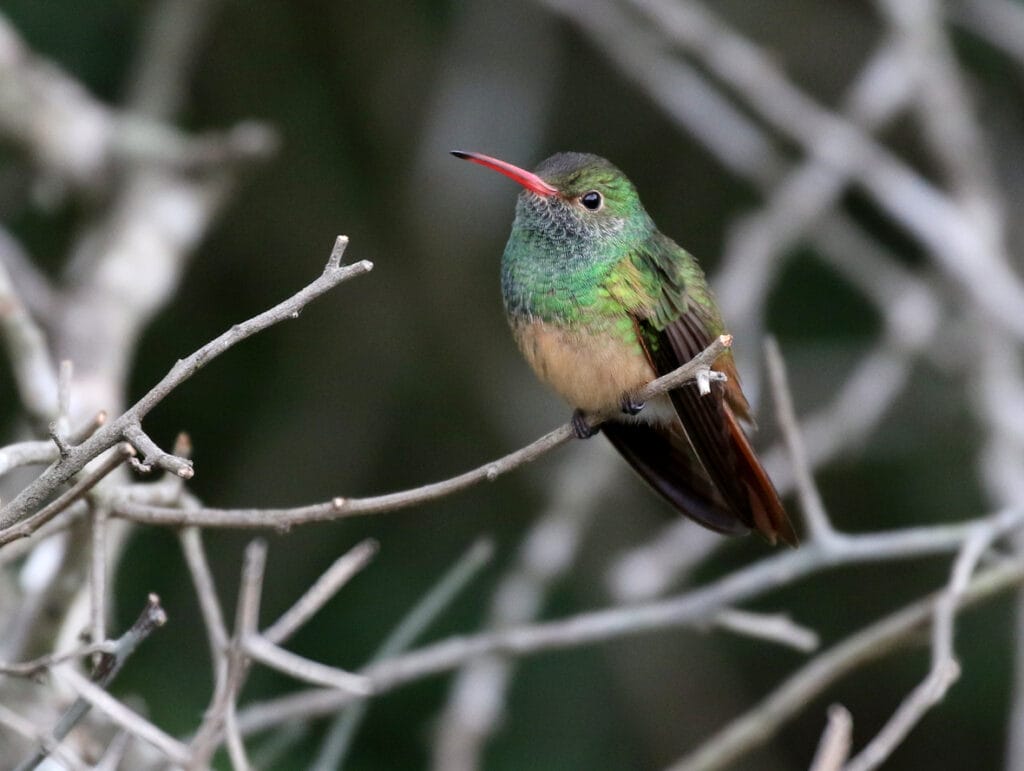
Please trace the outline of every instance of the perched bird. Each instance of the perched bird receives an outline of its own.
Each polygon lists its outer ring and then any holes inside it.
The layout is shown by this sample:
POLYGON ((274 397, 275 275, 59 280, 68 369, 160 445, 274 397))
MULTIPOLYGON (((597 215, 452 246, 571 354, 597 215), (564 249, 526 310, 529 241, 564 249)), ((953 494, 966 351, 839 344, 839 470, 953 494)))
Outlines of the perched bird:
POLYGON ((502 258, 502 290, 507 317, 519 348, 537 375, 575 408, 573 425, 581 439, 592 434, 583 413, 616 410, 617 419, 606 421, 600 429, 643 479, 683 514, 714 531, 735 535, 755 529, 773 544, 778 539, 795 546, 798 540, 770 479, 757 458, 737 419, 750 422, 749 408, 730 351, 721 355, 712 368, 726 376, 704 397, 691 382, 643 405, 634 396, 649 382, 689 361, 726 330, 718 308, 697 260, 659 231, 641 203, 636 189, 623 172, 601 157, 580 153, 559 153, 543 161, 533 173, 487 155, 453 150, 454 155, 504 174, 524 187, 517 200, 515 220, 502 258))

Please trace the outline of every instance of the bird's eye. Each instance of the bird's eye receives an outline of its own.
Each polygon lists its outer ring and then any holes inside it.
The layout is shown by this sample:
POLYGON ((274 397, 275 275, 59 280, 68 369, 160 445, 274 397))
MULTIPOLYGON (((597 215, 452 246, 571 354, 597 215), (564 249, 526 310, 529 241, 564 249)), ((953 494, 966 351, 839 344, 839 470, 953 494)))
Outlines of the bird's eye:
POLYGON ((581 204, 587 209, 591 211, 597 211, 602 206, 603 200, 601 194, 598 192, 593 190, 583 194, 579 199, 581 204))

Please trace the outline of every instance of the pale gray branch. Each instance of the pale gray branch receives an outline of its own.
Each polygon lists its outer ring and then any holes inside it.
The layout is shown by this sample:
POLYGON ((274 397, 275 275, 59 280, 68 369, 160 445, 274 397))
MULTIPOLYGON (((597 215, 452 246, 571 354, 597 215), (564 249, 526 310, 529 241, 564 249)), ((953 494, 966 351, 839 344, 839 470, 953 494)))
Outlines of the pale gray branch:
POLYGON ((819 645, 819 637, 816 632, 796 623, 786 614, 770 614, 756 613, 734 609, 727 609, 720 612, 713 618, 712 623, 715 627, 751 637, 787 646, 805 653, 813 652, 819 645))
POLYGON ((71 505, 99 483, 102 479, 111 473, 129 458, 134 456, 134 448, 123 442, 112 453, 93 469, 82 475, 76 484, 36 513, 0 531, 0 546, 31 535, 44 525, 71 505))
POLYGON ((775 338, 768 337, 765 344, 766 359, 778 423, 789 455, 798 495, 811 540, 828 539, 834 536, 835 532, 816 484, 799 428, 784 362, 775 338))
MULTIPOLYGON (((404 652, 429 627, 491 560, 494 552, 493 543, 488 539, 480 539, 473 544, 420 600, 387 637, 375 653, 371 661, 376 662, 404 652)), ((311 766, 311 771, 329 771, 342 767, 347 753, 366 712, 366 703, 359 703, 350 706, 337 717, 327 732, 319 753, 311 766)))
POLYGON ((277 306, 233 327, 186 358, 178 361, 166 376, 134 405, 120 416, 102 427, 83 443, 73 448, 69 454, 51 466, 0 511, 0 530, 20 522, 41 502, 93 459, 122 439, 126 430, 143 419, 148 412, 211 360, 247 338, 279 322, 295 318, 305 305, 349 278, 364 274, 373 266, 365 260, 345 267, 340 264, 348 239, 339 236, 323 274, 309 285, 277 306))
MULTIPOLYGON (((58 410, 58 378, 54 360, 45 336, 20 300, 4 262, 0 259, 0 329, 14 374, 21 402, 31 419, 40 426, 45 426, 56 418, 58 410)), ((0 16, 0 49, 3 41, 3 20, 0 16)))
MULTIPOLYGON (((570 648, 666 628, 704 623, 723 608, 732 607, 822 570, 843 565, 899 560, 958 551, 979 526, 987 528, 997 538, 1024 526, 1024 509, 1010 509, 966 524, 917 528, 865 535, 839 535, 827 541, 811 541, 797 550, 774 555, 728 575, 711 584, 675 598, 584 613, 561 620, 446 640, 365 668, 360 672, 373 679, 375 695, 413 681, 457 667, 469 660, 495 653, 522 656, 542 651, 570 648)), ((240 714, 242 731, 248 733, 287 720, 332 712, 354 700, 350 694, 316 690, 300 696, 292 696, 248 708, 240 714)))
MULTIPOLYGON (((671 766, 671 771, 709 771, 730 767, 735 761, 766 741, 788 720, 831 684, 847 673, 913 639, 914 635, 933 616, 939 596, 934 595, 904 608, 861 630, 813 659, 749 711, 729 724, 693 752, 671 766)), ((991 568, 978 575, 961 598, 961 604, 972 604, 996 593, 1004 591, 1024 581, 1024 566, 1017 564, 991 568)))
POLYGON ((828 711, 828 721, 809 771, 840 771, 848 758, 852 742, 852 717, 848 710, 841 705, 837 704, 831 706, 828 711))
POLYGON ((58 459, 58 449, 51 440, 39 440, 16 443, 0 448, 0 476, 14 469, 29 465, 49 464, 58 459))
POLYGON ((378 542, 370 538, 359 543, 335 561, 294 604, 271 625, 263 631, 262 636, 272 643, 281 644, 287 640, 327 603, 330 599, 370 562, 380 548, 378 542))
MULTIPOLYGON (((454 477, 408 490, 367 498, 336 498, 323 503, 286 509, 182 509, 138 504, 122 501, 116 502, 111 509, 113 514, 136 522, 158 525, 183 525, 212 527, 287 530, 296 525, 392 511, 420 504, 453 494, 483 481, 493 481, 502 475, 538 458, 576 437, 572 424, 568 422, 524 447, 492 462, 454 477)), ((730 335, 722 335, 688 363, 650 383, 636 394, 637 400, 646 401, 695 379, 700 372, 708 370, 710 366, 733 343, 730 335)), ((587 423, 594 428, 611 415, 587 415, 587 423)))
MULTIPOLYGON (((116 642, 113 653, 105 654, 94 670, 91 683, 70 669, 61 671, 61 676, 75 683, 80 696, 62 716, 51 732, 53 741, 60 742, 87 713, 92 703, 99 699, 105 703, 112 702, 123 711, 127 709, 103 691, 114 679, 127 660, 141 643, 155 630, 166 623, 167 617, 156 596, 151 594, 141 614, 132 626, 116 642), (82 683, 87 686, 83 690, 82 683), (96 693, 103 694, 99 698, 96 693)), ((45 743, 34 754, 18 765, 17 771, 31 771, 46 759, 49 751, 45 743)), ((108 705, 102 708, 109 714, 108 705)))
POLYGON ((74 670, 66 667, 58 670, 58 676, 78 693, 81 701, 95 707, 128 732, 153 746, 165 755, 167 759, 177 764, 183 764, 189 760, 189 752, 187 747, 129 708, 98 685, 88 680, 74 670))
POLYGON ((312 684, 336 689, 364 696, 372 693, 372 683, 367 677, 322 664, 290 652, 274 644, 259 634, 250 634, 242 640, 241 648, 252 659, 292 677, 312 684))

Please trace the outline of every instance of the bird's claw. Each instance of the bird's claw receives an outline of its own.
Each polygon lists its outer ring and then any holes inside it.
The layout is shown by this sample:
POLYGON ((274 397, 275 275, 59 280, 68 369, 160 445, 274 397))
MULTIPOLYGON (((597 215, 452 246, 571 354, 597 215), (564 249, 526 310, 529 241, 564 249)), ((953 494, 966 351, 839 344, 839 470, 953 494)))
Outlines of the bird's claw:
POLYGON ((632 397, 628 395, 622 397, 620 404, 622 413, 633 416, 635 416, 643 410, 645 406, 645 402, 641 401, 634 401, 632 397))
POLYGON ((588 421, 585 413, 581 409, 576 409, 573 413, 571 421, 574 432, 578 439, 588 439, 599 432, 599 428, 591 426, 588 421))

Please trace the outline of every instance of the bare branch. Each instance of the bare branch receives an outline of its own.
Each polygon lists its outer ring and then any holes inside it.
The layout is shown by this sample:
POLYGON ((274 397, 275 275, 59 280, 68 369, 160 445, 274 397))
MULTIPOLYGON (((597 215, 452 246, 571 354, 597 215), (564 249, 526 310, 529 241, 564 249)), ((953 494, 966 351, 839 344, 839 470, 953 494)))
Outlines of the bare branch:
MULTIPOLYGON (((484 481, 492 481, 566 443, 577 436, 569 421, 523 448, 473 470, 448 479, 408 490, 367 498, 336 498, 328 502, 287 509, 222 509, 208 508, 184 510, 119 501, 113 505, 112 512, 115 516, 146 524, 287 530, 296 525, 392 511, 420 504, 450 495, 484 481)), ((723 335, 715 340, 700 354, 688 363, 650 383, 635 396, 642 401, 648 401, 658 395, 696 378, 698 373, 706 370, 732 344, 731 336, 723 335)), ((610 415, 587 416, 588 425, 595 428, 610 415)))
MULTIPOLYGON (((670 599, 584 613, 561 620, 449 639, 362 669, 361 673, 373 678, 375 695, 412 681, 447 670, 484 655, 495 653, 523 656, 546 650, 564 649, 660 629, 705 623, 723 608, 732 607, 827 568, 850 564, 908 559, 957 551, 968 537, 980 527, 988 528, 995 539, 1024 526, 1024 509, 1010 509, 964 525, 936 526, 875 534, 837 536, 828 542, 813 541, 796 550, 768 557, 704 587, 670 599)), ((316 690, 300 696, 287 697, 248 708, 240 716, 242 730, 247 733, 290 719, 330 713, 352 701, 351 695, 316 690)))
POLYGON ((330 599, 370 562, 379 549, 379 543, 371 538, 361 542, 336 560, 296 602, 270 626, 263 631, 262 636, 272 643, 281 644, 287 640, 327 603, 330 599))
MULTIPOLYGON (((101 103, 59 68, 28 50, 6 18, 0 17, 0 71, 7 85, 0 102, 0 133, 25 146, 43 171, 77 186, 93 189, 107 183, 116 161, 129 161, 180 167, 189 172, 197 167, 261 158, 274 151, 277 137, 266 127, 259 124, 241 124, 235 131, 192 138, 159 120, 177 108, 178 96, 166 96, 168 82, 181 83, 185 71, 170 77, 175 55, 163 57, 148 68, 165 81, 158 89, 152 76, 146 80, 145 98, 136 99, 131 112, 121 112, 101 103)), ((188 24, 178 23, 170 31, 178 35, 194 36, 202 5, 186 3, 191 16, 188 24)), ((169 31, 157 23, 157 33, 169 31)), ((148 45, 139 49, 153 54, 148 45)), ((157 59, 152 55, 143 61, 157 59)))
POLYGON ((105 641, 93 643, 62 653, 47 654, 31 661, 12 664, 0 664, 0 674, 23 677, 36 677, 43 671, 69 660, 81 658, 97 653, 112 654, 116 653, 116 643, 112 641, 105 641))
MULTIPOLYGON (((494 551, 492 542, 487 539, 480 539, 473 544, 423 597, 388 636, 370 661, 378 662, 403 652, 412 645, 491 560, 494 551)), ((328 771, 343 767, 345 757, 366 712, 366 703, 362 702, 350 706, 336 718, 327 733, 320 751, 311 767, 311 771, 328 771)))
POLYGON ((31 441, 16 443, 0 448, 0 476, 16 468, 29 465, 50 464, 58 458, 58 450, 51 440, 44 441, 31 441))
POLYGON ((57 670, 58 676, 79 694, 79 701, 87 706, 94 706, 131 734, 148 743, 160 751, 172 762, 179 764, 185 764, 189 758, 188 748, 112 696, 100 686, 84 677, 74 670, 66 667, 57 670))
POLYGON ((135 469, 144 473, 148 473, 156 466, 172 473, 184 479, 190 479, 194 474, 191 460, 170 454, 162 450, 143 430, 140 423, 136 421, 130 423, 125 427, 123 435, 143 456, 141 461, 134 457, 132 464, 135 469))
POLYGON ((765 342, 766 358, 779 427, 783 436, 793 470, 797 491, 811 539, 829 539, 835 534, 819 492, 815 483, 797 420, 783 360, 776 341, 770 337, 765 342))
POLYGON ((880 766, 906 737, 927 711, 937 704, 959 676, 960 669, 953 652, 954 623, 957 610, 968 587, 971 576, 982 555, 998 533, 980 524, 967 538, 960 550, 947 587, 934 602, 935 612, 932 635, 932 664, 927 677, 913 690, 878 734, 846 765, 846 771, 870 771, 880 766))
POLYGON ((88 767, 85 762, 66 747, 61 746, 50 737, 40 732, 32 721, 19 715, 4 705, 0 703, 0 724, 37 743, 51 756, 74 771, 86 771, 88 767))
POLYGON ((629 0, 642 11, 677 45, 695 55, 720 79, 741 94, 745 101, 779 132, 802 144, 808 153, 850 173, 883 208, 927 247, 941 268, 966 290, 974 303, 1019 339, 1024 335, 1024 318, 1014 310, 1024 305, 1024 285, 1011 268, 1011 262, 1002 245, 987 239, 952 201, 902 161, 850 123, 815 103, 782 75, 763 51, 734 32, 703 5, 687 0, 670 4, 662 0, 629 0), (835 138, 824 147, 817 142, 820 136, 835 138))
POLYGON ((325 665, 290 652, 272 643, 263 636, 256 634, 251 634, 242 641, 242 649, 254 660, 295 678, 316 685, 337 689, 359 695, 367 695, 372 692, 372 683, 367 677, 325 665))
POLYGON ((1024 68, 1024 12, 1019 5, 1011 0, 961 0, 949 6, 953 19, 989 43, 1015 59, 1020 67, 1024 68))
POLYGON ((339 235, 323 275, 287 300, 245 322, 236 325, 186 358, 178 361, 166 376, 134 405, 119 417, 101 428, 87 440, 49 468, 0 511, 0 532, 21 521, 41 502, 94 458, 121 440, 130 426, 137 423, 177 387, 213 359, 243 340, 279 322, 297 317, 304 306, 347 279, 366 273, 373 267, 371 263, 363 261, 347 266, 339 264, 348 240, 339 235))
POLYGON ((114 737, 108 745, 100 761, 93 767, 92 771, 117 771, 121 768, 126 754, 131 746, 134 736, 126 730, 121 730, 114 737))
POLYGON ((727 609, 718 613, 712 621, 713 626, 751 637, 785 645, 805 653, 813 652, 819 645, 819 638, 816 632, 796 623, 786 614, 764 614, 732 609, 727 609))
POLYGON ((209 641, 212 659, 216 662, 223 654, 228 642, 228 635, 223 613, 217 594, 212 575, 203 549, 201 531, 195 528, 185 528, 178 535, 198 599, 209 641))
MULTIPOLYGON (((573 455, 563 462, 549 484, 552 493, 545 511, 522 540, 515 563, 510 566, 493 593, 485 629, 496 630, 530 623, 541 613, 549 592, 574 564, 588 527, 599 510, 601 501, 613 490, 620 479, 615 470, 621 462, 611 451, 573 455)), ((516 670, 516 663, 508 657, 489 655, 467 661, 452 678, 447 702, 440 717, 433 744, 432 768, 442 771, 467 771, 481 766, 486 743, 501 723, 504 704, 516 670)), ((327 771, 329 765, 324 761, 316 771, 327 771)))
POLYGON ((87 439, 105 423, 107 419, 107 413, 103 409, 94 414, 92 419, 83 424, 69 433, 67 440, 70 445, 75 445, 79 444, 87 439))
MULTIPOLYGON (((218 681, 212 702, 201 726, 191 744, 191 757, 189 768, 196 769, 205 768, 217 748, 220 734, 223 730, 231 760, 236 769, 248 769, 250 766, 236 720, 237 699, 248 673, 248 662, 243 645, 246 639, 256 634, 266 559, 266 542, 254 539, 246 548, 236 612, 234 632, 226 647, 224 666, 218 665, 218 681)), ((210 629, 211 639, 220 635, 210 629)))
MULTIPOLYGON (((129 630, 117 640, 113 653, 105 654, 93 673, 90 683, 72 670, 61 671, 62 678, 74 682, 80 696, 63 715, 52 731, 52 737, 55 742, 61 741, 87 713, 92 703, 97 699, 96 692, 102 694, 103 700, 112 702, 122 709, 126 709, 103 691, 115 678, 127 659, 150 634, 165 623, 167 618, 156 596, 151 594, 141 614, 129 630), (92 687, 82 688, 82 683, 92 687)), ((18 765, 17 771, 31 771, 46 759, 49 749, 44 745, 34 754, 18 765)), ((110 715, 108 706, 102 708, 110 715)))
POLYGON ((836 704, 831 706, 828 711, 828 721, 809 771, 840 771, 848 758, 852 741, 852 717, 847 709, 841 705, 836 704))
MULTIPOLYGON (((933 595, 910 605, 863 629, 813 659, 753 708, 712 737, 696 750, 671 766, 671 771, 710 771, 728 767, 748 752, 766 741, 789 719, 831 684, 850 671, 885 654, 897 646, 909 642, 934 613, 940 595, 933 595)), ((994 567, 978 575, 961 598, 961 606, 974 603, 1024 582, 1024 566, 1017 564, 994 567)))
MULTIPOLYGON (((90 632, 92 641, 106 640, 107 592, 107 510, 102 506, 94 506, 91 513, 89 586, 90 598, 90 632)), ((94 662, 99 665, 101 658, 97 657, 94 662)))
POLYGON ((134 448, 123 442, 118 448, 105 459, 93 470, 83 475, 77 483, 49 504, 33 515, 7 528, 0 530, 0 547, 17 539, 29 537, 42 526, 88 492, 104 478, 116 469, 127 459, 134 456, 134 448))
MULTIPOLYGON (((58 380, 53 358, 44 335, 20 300, 3 261, 0 259, 0 327, 15 377, 21 402, 29 416, 39 425, 45 426, 56 417, 58 410, 58 380)), ((0 16, 0 49, 3 42, 3 20, 0 16)))

